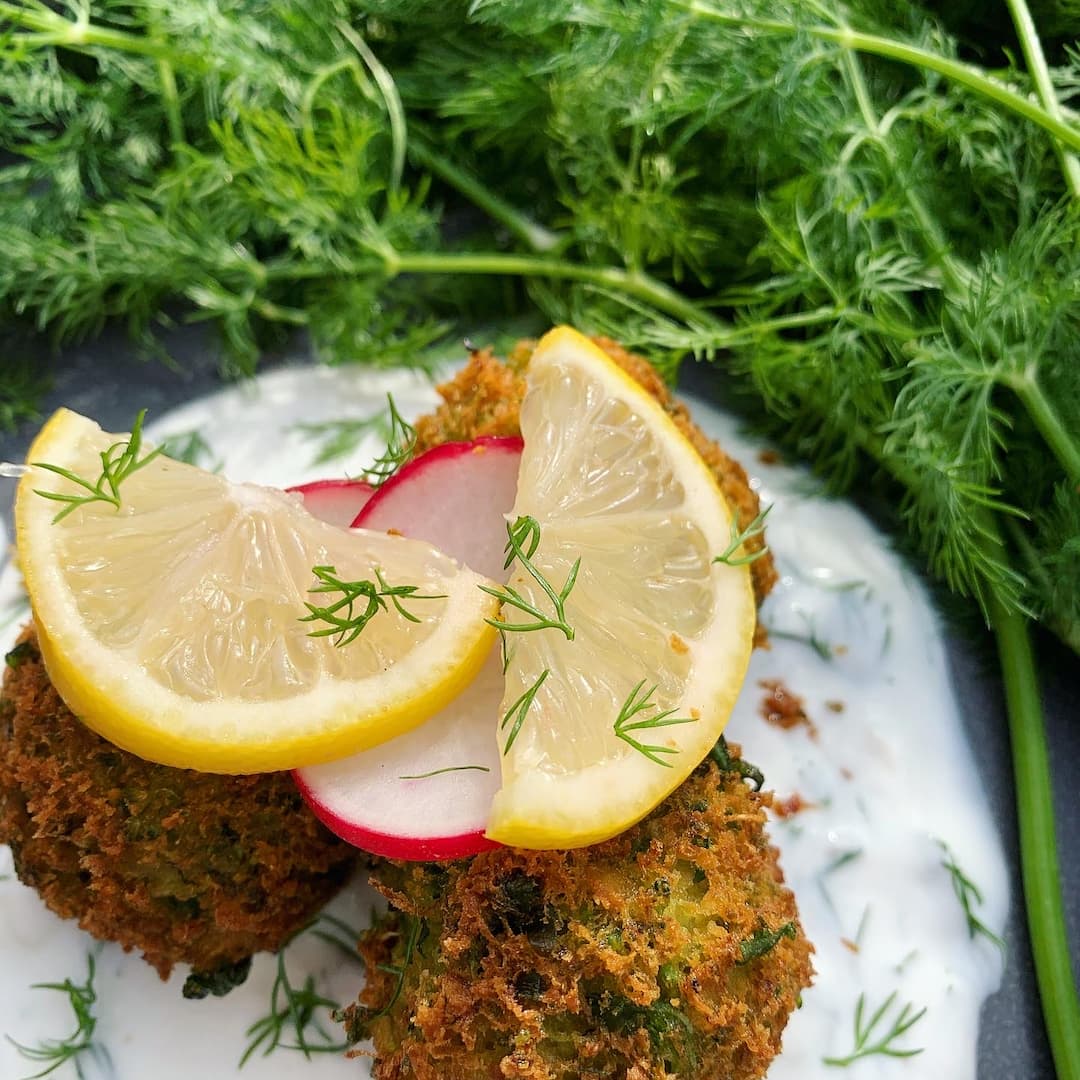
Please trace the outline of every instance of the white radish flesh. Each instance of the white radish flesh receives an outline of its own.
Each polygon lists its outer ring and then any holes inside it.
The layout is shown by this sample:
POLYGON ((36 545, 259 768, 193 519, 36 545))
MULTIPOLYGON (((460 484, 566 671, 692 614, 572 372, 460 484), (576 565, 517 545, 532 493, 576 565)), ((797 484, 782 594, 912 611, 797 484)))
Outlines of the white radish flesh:
MULTIPOLYGON (((312 810, 334 833, 363 850, 388 858, 429 861, 461 858, 497 846, 484 836, 493 798, 502 781, 496 732, 504 686, 500 648, 497 644, 477 678, 454 700, 422 726, 370 750, 339 761, 299 770, 293 776, 312 810)), ((352 523, 355 528, 399 532, 411 538, 425 539, 477 571, 499 581, 505 581, 506 514, 513 508, 522 443, 520 439, 490 438, 438 447, 413 460, 377 491, 352 523)))
POLYGON ((308 512, 325 522, 348 528, 375 493, 375 489, 363 480, 331 479, 311 482, 286 489, 289 493, 299 494, 308 512))
POLYGON ((332 832, 365 851, 388 858, 430 861, 463 857, 496 845, 484 837, 492 800, 502 781, 495 730, 503 686, 501 662, 497 647, 480 673, 461 695, 424 725, 372 749, 342 760, 301 770, 293 775, 312 810, 332 832))
POLYGON ((513 508, 522 444, 520 438, 489 438, 463 443, 451 443, 436 447, 410 462, 376 492, 353 522, 353 526, 378 531, 396 530, 409 538, 425 540, 482 575, 505 582, 504 550, 507 538, 504 515, 513 508))

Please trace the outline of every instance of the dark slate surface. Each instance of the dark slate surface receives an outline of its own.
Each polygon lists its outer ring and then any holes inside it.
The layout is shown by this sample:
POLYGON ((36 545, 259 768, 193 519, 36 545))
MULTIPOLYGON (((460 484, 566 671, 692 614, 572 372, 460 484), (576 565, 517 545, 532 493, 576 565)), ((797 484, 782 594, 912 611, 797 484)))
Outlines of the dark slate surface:
MULTIPOLYGON (((1042 1025, 1024 916, 1010 754, 1002 688, 993 662, 992 643, 956 634, 950 636, 950 661, 960 700, 964 703, 969 738, 1012 866, 1013 904, 1007 929, 1008 957, 1002 990, 985 1006, 979 1044, 979 1080, 1053 1080, 1054 1073, 1042 1025)), ((53 372, 53 386, 44 403, 44 415, 61 404, 96 418, 106 429, 126 430, 136 409, 146 407, 152 416, 213 389, 220 384, 217 362, 204 331, 189 328, 170 337, 170 350, 178 362, 175 368, 139 359, 133 347, 117 332, 108 332, 90 345, 71 349, 48 365, 53 372)), ((1080 965, 1080 805, 1076 784, 1076 763, 1080 761, 1080 662, 1044 634, 1036 642, 1043 670, 1049 741, 1055 774, 1056 805, 1066 905, 1070 926, 1074 972, 1080 965)), ((14 434, 0 434, 0 460, 21 461, 35 428, 28 424, 14 434)), ((689 390, 705 398, 714 392, 701 372, 689 369, 684 377, 689 390)), ((0 505, 10 533, 10 492, 0 488, 0 505)), ((8 360, 0 358, 0 379, 8 360)))

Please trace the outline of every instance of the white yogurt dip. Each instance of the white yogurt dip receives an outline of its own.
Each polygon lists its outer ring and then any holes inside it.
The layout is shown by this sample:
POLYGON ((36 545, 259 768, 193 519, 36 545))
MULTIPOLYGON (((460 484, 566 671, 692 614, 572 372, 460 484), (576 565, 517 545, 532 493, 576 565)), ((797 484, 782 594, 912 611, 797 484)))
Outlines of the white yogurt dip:
MULTIPOLYGON (((858 1080, 975 1080, 978 1009, 1001 980, 1001 952, 986 933, 972 932, 958 893, 960 873, 982 896, 966 891, 970 913, 992 934, 1001 933, 1008 904, 1005 860, 963 733, 955 697, 946 676, 941 629, 920 583, 852 506, 824 498, 804 472, 759 461, 759 447, 741 438, 731 420, 700 401, 692 406, 697 421, 747 467, 769 512, 768 538, 783 579, 761 612, 773 647, 757 651, 727 734, 764 773, 787 816, 777 816, 770 827, 807 933, 816 946, 816 980, 785 1032, 783 1052, 768 1072, 769 1080, 834 1080, 849 1073, 858 1080), (869 1053, 844 1068, 826 1063, 856 1053, 855 1014, 861 996, 864 1028, 883 1004, 890 1003, 864 1041, 867 1048, 885 1039, 907 1005, 906 1019, 926 1010, 889 1048, 920 1053, 905 1058, 869 1053), (810 723, 783 729, 763 719, 764 680, 775 680, 803 700, 810 723)), ((368 1061, 280 1049, 269 1057, 254 1056, 239 1073, 248 1027, 266 1014, 278 960, 257 956, 249 982, 225 998, 194 1002, 181 999, 182 971, 163 984, 145 963, 112 944, 101 946, 45 909, 34 892, 14 880, 9 849, 0 846, 0 1031, 27 1046, 66 1036, 74 1026, 66 996, 29 987, 38 982, 86 981, 88 953, 96 955, 97 1039, 108 1056, 80 1058, 86 1080, 214 1080, 240 1075, 256 1080, 360 1079, 371 1074, 368 1061)), ((304 367, 274 372, 171 412, 147 427, 150 439, 197 434, 198 465, 223 468, 233 479, 283 486, 343 473, 356 474, 383 449, 373 425, 343 458, 316 466, 317 442, 297 425, 370 417, 385 411, 387 391, 405 416, 426 412, 438 401, 431 384, 415 373, 304 367)), ((324 996, 344 1003, 356 997, 363 970, 310 934, 286 950, 286 969, 295 984, 312 974, 324 996)), ((11 566, 0 576, 0 647, 9 648, 27 611, 11 566)), ((330 910, 358 929, 367 923, 375 897, 359 884, 333 903, 330 910)), ((41 1070, 7 1041, 0 1042, 0 1078, 14 1080, 41 1070)), ((59 1080, 77 1076, 71 1063, 51 1074, 59 1080)))

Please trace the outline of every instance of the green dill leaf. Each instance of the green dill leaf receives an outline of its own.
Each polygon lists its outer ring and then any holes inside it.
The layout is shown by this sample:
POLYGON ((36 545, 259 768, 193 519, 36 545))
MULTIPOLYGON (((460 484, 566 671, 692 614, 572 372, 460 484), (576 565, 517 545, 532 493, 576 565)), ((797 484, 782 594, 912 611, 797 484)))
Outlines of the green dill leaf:
POLYGON ((749 780, 754 786, 754 791, 760 791, 764 785, 765 779, 762 771, 739 756, 732 755, 728 747, 725 737, 721 735, 709 753, 709 758, 716 763, 721 772, 736 773, 743 779, 749 780))
POLYGON ((189 431, 175 434, 164 439, 160 448, 163 455, 177 461, 203 468, 215 473, 220 472, 223 467, 223 462, 215 453, 200 431, 194 429, 189 431))
POLYGON ((473 771, 491 772, 490 768, 486 766, 474 765, 466 765, 462 766, 453 766, 437 769, 423 774, 403 775, 397 779, 410 780, 424 779, 452 772, 473 771))
POLYGON ((335 646, 342 647, 356 640, 377 613, 388 610, 387 598, 400 616, 410 622, 421 623, 421 619, 406 608, 402 601, 446 599, 445 594, 421 594, 415 585, 391 585, 385 579, 380 569, 375 570, 376 581, 365 580, 349 582, 341 580, 333 566, 316 566, 311 570, 318 583, 308 591, 317 594, 342 594, 334 603, 322 605, 305 602, 308 614, 299 618, 301 622, 322 622, 329 625, 309 632, 312 637, 333 637, 335 646))
POLYGON ((614 735, 650 760, 664 767, 674 767, 665 756, 677 754, 679 749, 659 744, 643 744, 633 733, 638 731, 651 730, 697 722, 693 717, 674 717, 675 708, 661 711, 651 697, 657 688, 656 684, 644 691, 646 680, 642 679, 630 692, 622 705, 613 725, 614 735), (654 709, 652 716, 645 717, 641 714, 654 709))
POLYGON ((529 632, 547 629, 558 629, 569 641, 574 639, 574 629, 566 620, 565 603, 575 585, 580 568, 580 557, 572 564, 562 588, 558 592, 532 561, 541 540, 540 524, 530 516, 524 516, 506 525, 508 538, 504 568, 509 570, 515 561, 530 575, 551 602, 555 616, 547 615, 515 588, 509 585, 500 587, 479 585, 480 590, 498 599, 504 607, 511 607, 533 617, 533 622, 508 622, 503 619, 485 619, 501 633, 504 646, 503 654, 504 666, 509 662, 505 648, 505 634, 509 632, 529 632))
POLYGON ((923 1052, 922 1048, 898 1048, 893 1044, 910 1031, 926 1014, 925 1008, 916 1011, 911 1004, 904 1004, 896 1013, 888 1027, 878 1027, 887 1023, 886 1019, 896 1000, 897 993, 893 991, 869 1018, 865 1018, 866 1000, 864 993, 859 995, 854 1014, 854 1048, 850 1054, 842 1057, 826 1057, 822 1059, 824 1064, 839 1067, 847 1067, 864 1058, 876 1055, 897 1058, 913 1057, 923 1052))
POLYGON ((68 1062, 72 1062, 81 1077, 84 1056, 98 1057, 108 1062, 108 1054, 102 1045, 94 1038, 97 1022, 94 1012, 97 996, 94 982, 96 971, 95 956, 90 952, 87 956, 87 977, 84 984, 76 984, 69 978, 60 983, 33 984, 32 989, 52 990, 67 996, 74 1016, 75 1028, 67 1038, 56 1040, 44 1040, 33 1046, 24 1045, 7 1036, 8 1040, 24 1058, 45 1067, 34 1075, 28 1080, 34 1080, 51 1074, 68 1062))
POLYGON ((294 425, 292 429, 316 444, 316 452, 310 463, 314 466, 344 459, 351 455, 370 432, 387 441, 391 438, 388 418, 385 413, 380 412, 368 417, 352 419, 340 419, 318 422, 307 422, 294 425))
POLYGON ((765 555, 769 551, 765 545, 752 552, 739 553, 747 541, 763 534, 767 515, 772 509, 771 505, 763 510, 742 530, 733 516, 730 528, 730 542, 723 552, 713 558, 713 563, 721 563, 733 567, 748 565, 765 555))
POLYGON ((318 991, 314 974, 306 975, 302 984, 295 984, 287 966, 287 948, 302 934, 310 932, 334 947, 351 959, 358 959, 355 949, 356 932, 335 917, 323 914, 295 932, 277 953, 275 978, 271 986, 269 1009, 266 1015, 250 1025, 246 1032, 249 1042, 239 1062, 240 1069, 259 1051, 264 1058, 279 1049, 300 1051, 309 1061, 313 1054, 342 1054, 349 1045, 338 1041, 322 1026, 321 1017, 331 1018, 340 1009, 339 1004, 318 991), (323 923, 330 927, 329 931, 322 929, 323 923))
POLYGON ((384 425, 387 435, 387 443, 385 451, 369 466, 363 472, 363 478, 375 487, 379 487, 389 479, 406 463, 412 458, 416 447, 416 432, 412 425, 405 421, 398 411, 392 395, 387 395, 389 415, 384 425))
POLYGON ((762 926, 749 937, 739 942, 740 964, 746 964, 767 955, 784 938, 795 939, 797 935, 797 926, 794 921, 790 921, 771 931, 766 927, 762 926))
POLYGON ((525 690, 509 707, 503 717, 499 728, 504 731, 509 723, 510 730, 503 748, 503 756, 509 753, 523 725, 527 715, 542 685, 550 674, 550 669, 544 669, 532 685, 525 690))
POLYGON ((46 462, 33 462, 31 467, 58 475, 86 493, 57 492, 34 489, 36 494, 46 499, 66 504, 53 518, 54 525, 81 507, 100 501, 111 505, 117 510, 121 507, 120 485, 132 474, 142 468, 163 452, 163 447, 157 447, 140 457, 142 426, 146 410, 138 412, 128 439, 113 444, 100 454, 102 469, 97 479, 93 482, 67 469, 46 462))
POLYGON ((975 906, 981 906, 983 899, 981 891, 969 877, 965 874, 957 863, 955 857, 945 843, 939 839, 938 843, 944 855, 941 865, 949 873, 955 894, 963 910, 970 938, 983 937, 997 947, 1004 956, 1005 944, 1003 939, 992 931, 975 913, 975 906))

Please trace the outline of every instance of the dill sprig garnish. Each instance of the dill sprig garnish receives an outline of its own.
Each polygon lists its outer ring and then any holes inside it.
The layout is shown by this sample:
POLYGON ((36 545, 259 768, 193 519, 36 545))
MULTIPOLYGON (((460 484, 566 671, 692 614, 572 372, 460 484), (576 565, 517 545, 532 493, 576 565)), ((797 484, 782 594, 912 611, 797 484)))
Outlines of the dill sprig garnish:
POLYGON ((359 960, 355 945, 359 934, 341 920, 324 913, 292 935, 277 952, 275 979, 271 987, 269 1012, 246 1029, 250 1041, 239 1062, 241 1068, 260 1050, 264 1057, 279 1049, 297 1050, 310 1060, 312 1054, 331 1053, 341 1054, 348 1049, 348 1044, 336 1041, 320 1022, 319 1017, 323 1012, 330 1018, 341 1005, 317 991, 315 977, 311 974, 306 975, 301 985, 295 985, 286 965, 286 951, 297 938, 309 932, 333 947, 350 959, 359 960))
POLYGON ((662 755, 673 755, 679 752, 677 748, 656 744, 642 744, 632 732, 653 730, 696 722, 692 717, 675 718, 674 714, 677 710, 673 708, 661 711, 651 697, 657 688, 656 683, 642 694, 646 681, 642 679, 631 691, 623 703, 614 723, 614 732, 617 737, 650 760, 664 767, 674 767, 662 755), (649 710, 656 710, 653 716, 634 721, 634 717, 649 710))
MULTIPOLYGON (((386 1003, 377 1010, 367 1012, 363 1019, 363 1024, 368 1025, 373 1021, 389 1013, 397 1003, 404 988, 405 976, 426 931, 426 924, 420 919, 403 912, 395 912, 399 918, 407 922, 408 928, 404 938, 403 958, 399 964, 380 964, 377 969, 395 976, 394 987, 386 1003)), ((340 1010, 335 1019, 343 1020, 340 1010)))
POLYGON ((91 481, 65 468, 44 462, 32 462, 33 467, 51 472, 72 482, 85 491, 85 495, 53 492, 35 489, 35 494, 49 500, 64 503, 65 507, 54 516, 53 523, 58 523, 82 506, 97 502, 105 502, 118 510, 121 506, 120 485, 132 474, 142 468, 163 452, 161 446, 140 457, 142 446, 142 425, 147 410, 143 409, 137 415, 128 439, 114 443, 99 454, 102 467, 101 473, 95 481, 91 481))
POLYGON ((941 865, 950 875, 955 894, 964 912, 970 938, 974 940, 978 936, 983 936, 1000 950, 1004 956, 1006 947, 1003 939, 995 933, 975 914, 974 907, 983 903, 983 897, 981 891, 959 866, 954 855, 944 841, 939 840, 938 844, 944 855, 941 865))
MULTIPOLYGON (((547 615, 512 586, 495 587, 480 585, 482 591, 498 599, 505 606, 513 607, 534 618, 534 622, 507 622, 501 619, 486 619, 488 623, 503 634, 503 643, 507 632, 528 632, 546 629, 558 629, 569 641, 574 639, 574 629, 566 620, 565 603, 575 584, 580 568, 581 558, 577 558, 570 569, 562 589, 557 591, 531 560, 541 541, 541 527, 532 516, 519 516, 514 523, 507 523, 508 540, 505 549, 507 555, 503 569, 509 569, 516 560, 538 585, 552 603, 555 616, 547 615)), ((504 649, 504 664, 508 662, 504 649)))
POLYGON ((822 1059, 825 1065, 846 1067, 865 1057, 880 1055, 896 1058, 911 1058, 923 1052, 923 1048, 905 1049, 896 1048, 893 1044, 910 1030, 927 1013, 925 1008, 916 1011, 910 1003, 903 1005, 888 1027, 879 1032, 877 1030, 896 1000, 897 992, 893 991, 870 1017, 864 1023, 865 994, 860 994, 856 1005, 854 1019, 854 1048, 850 1055, 842 1057, 827 1057, 822 1059))
POLYGON ((823 661, 831 662, 835 659, 834 646, 820 636, 814 617, 801 609, 796 609, 795 614, 800 616, 806 627, 806 631, 801 633, 797 631, 778 628, 768 624, 763 624, 767 634, 770 638, 790 641, 810 647, 823 661))
POLYGON ((550 673, 550 669, 544 669, 532 685, 523 692, 507 710, 502 719, 499 729, 504 730, 510 723, 511 729, 503 749, 503 755, 508 754, 518 736, 527 715, 533 704, 538 692, 550 673))
POLYGON ((771 504, 756 515, 752 521, 743 529, 739 528, 737 521, 733 515, 730 527, 730 540, 726 549, 720 554, 714 557, 712 561, 734 567, 749 565, 764 556, 768 551, 767 546, 763 546, 752 552, 746 552, 743 548, 747 541, 764 533, 766 519, 772 508, 771 504))
POLYGON ((331 604, 321 605, 305 602, 308 614, 300 618, 300 622, 324 622, 330 625, 308 633, 312 637, 335 637, 334 644, 339 647, 347 645, 355 640, 379 611, 388 610, 387 597, 402 617, 415 624, 422 620, 404 607, 403 600, 429 600, 446 599, 445 594, 420 594, 418 585, 393 586, 386 581, 380 569, 375 569, 376 581, 366 580, 347 582, 340 579, 334 566, 316 566, 311 570, 320 583, 309 590, 310 593, 321 594, 342 593, 341 597, 331 604), (356 610, 361 601, 364 605, 363 610, 356 610))
POLYGON ((93 982, 96 972, 95 959, 92 953, 87 956, 88 975, 84 984, 76 984, 69 978, 60 983, 33 984, 32 989, 44 989, 66 994, 72 1009, 76 1026, 71 1034, 60 1040, 44 1040, 35 1046, 27 1046, 17 1042, 9 1036, 5 1036, 25 1059, 47 1066, 26 1080, 37 1080, 52 1073, 68 1062, 72 1063, 80 1080, 83 1076, 83 1057, 88 1054, 108 1058, 104 1048, 94 1040, 97 1021, 93 1010, 98 998, 93 982))
POLYGON ((397 779, 408 780, 424 779, 453 772, 470 771, 474 771, 491 772, 490 768, 486 766, 474 765, 464 765, 460 766, 455 766, 445 767, 421 774, 400 775, 397 779))
POLYGON ((388 442, 391 434, 387 414, 380 412, 369 417, 298 423, 291 428, 306 438, 317 443, 317 450, 310 464, 318 465, 342 459, 354 452, 366 435, 374 432, 388 442))
POLYGON ((397 408, 392 395, 387 393, 389 416, 383 423, 388 433, 386 449, 362 473, 363 478, 375 487, 379 487, 388 480, 406 463, 411 459, 415 451, 417 440, 415 428, 402 417, 397 408))

